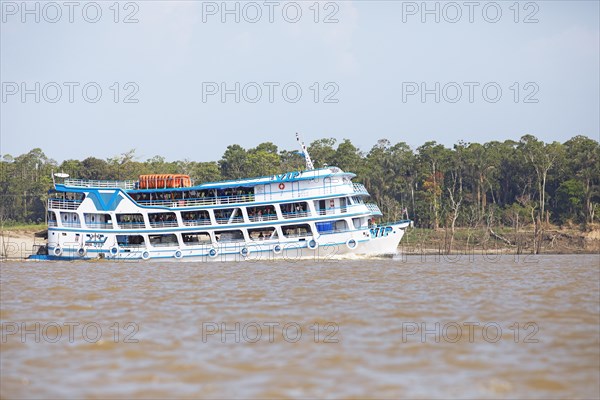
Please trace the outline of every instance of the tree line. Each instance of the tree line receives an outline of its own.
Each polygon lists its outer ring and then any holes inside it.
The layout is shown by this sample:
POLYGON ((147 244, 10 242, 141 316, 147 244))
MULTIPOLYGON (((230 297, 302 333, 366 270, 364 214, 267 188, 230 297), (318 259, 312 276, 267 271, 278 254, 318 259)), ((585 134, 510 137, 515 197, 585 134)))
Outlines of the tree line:
MULTIPOLYGON (((531 135, 525 135, 519 140, 493 141, 481 144, 461 141, 449 148, 430 140, 415 149, 403 142, 392 144, 389 140, 381 139, 367 152, 360 151, 348 138, 339 143, 331 137, 313 141, 307 148, 316 167, 333 166, 358 174, 354 181, 363 182, 388 220, 402 219, 405 210, 418 227, 454 229, 458 227, 497 226, 528 226, 541 231, 546 224, 578 224, 584 228, 597 221, 600 201, 600 144, 595 140, 578 135, 562 143, 546 143, 531 135)), ((161 173, 189 174, 196 183, 279 174, 304 169, 305 161, 300 151, 279 149, 274 143, 266 142, 248 150, 236 144, 229 145, 219 161, 202 162, 187 160, 169 162, 159 155, 140 162, 134 150, 106 159, 91 157, 80 160, 66 160, 59 164, 38 148, 16 157, 6 154, 0 159, 0 217, 3 222, 44 222, 48 192, 52 185, 51 172, 64 172, 75 178, 106 180, 136 180, 140 174, 161 173)))

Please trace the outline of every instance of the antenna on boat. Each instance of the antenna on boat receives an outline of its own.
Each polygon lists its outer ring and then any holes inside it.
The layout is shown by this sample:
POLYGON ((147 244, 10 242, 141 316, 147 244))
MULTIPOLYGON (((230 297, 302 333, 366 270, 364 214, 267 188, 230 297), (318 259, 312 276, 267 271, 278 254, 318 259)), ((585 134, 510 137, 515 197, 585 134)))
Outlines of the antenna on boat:
POLYGON ((306 166, 306 170, 314 170, 314 166, 311 159, 307 149, 304 143, 300 138, 299 133, 296 133, 296 138, 302 150, 304 158, 305 158, 306 166))

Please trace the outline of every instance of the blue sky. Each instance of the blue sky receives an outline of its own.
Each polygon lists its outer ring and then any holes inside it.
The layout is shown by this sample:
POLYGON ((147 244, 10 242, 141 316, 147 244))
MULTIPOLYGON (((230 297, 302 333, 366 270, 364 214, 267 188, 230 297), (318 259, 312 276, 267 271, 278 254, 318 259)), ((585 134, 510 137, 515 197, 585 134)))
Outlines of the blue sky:
POLYGON ((599 139, 600 48, 599 1, 479 2, 472 10, 462 2, 427 2, 426 7, 435 13, 423 13, 422 2, 381 1, 293 2, 226 2, 231 14, 223 13, 223 2, 159 1, 119 2, 118 16, 113 2, 80 2, 71 10, 58 1, 57 6, 28 1, 29 14, 23 11, 21 2, 1 2, 0 56, 2 95, 0 106, 1 153, 16 156, 38 146, 55 160, 111 157, 134 148, 141 161, 159 154, 170 160, 187 159, 197 161, 218 160, 230 143, 250 147, 269 140, 283 149, 296 149, 294 132, 300 132, 307 143, 322 137, 347 138, 366 152, 382 137, 416 147, 431 139, 450 146, 460 140, 479 142, 519 138, 530 133, 545 141, 562 141, 579 134, 599 139), (221 88, 231 91, 222 99, 221 88), (123 23, 126 17, 137 22, 123 23))

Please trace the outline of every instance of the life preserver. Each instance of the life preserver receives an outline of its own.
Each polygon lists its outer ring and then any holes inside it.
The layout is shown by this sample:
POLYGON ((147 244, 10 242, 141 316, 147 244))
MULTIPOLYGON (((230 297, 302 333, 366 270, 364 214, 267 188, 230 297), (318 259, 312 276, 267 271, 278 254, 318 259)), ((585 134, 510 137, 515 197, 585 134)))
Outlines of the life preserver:
POLYGON ((313 239, 311 239, 308 243, 308 248, 312 250, 316 249, 318 247, 318 243, 313 239))
POLYGON ((110 254, 114 256, 115 256, 119 253, 119 249, 118 246, 114 246, 110 248, 110 254))
POLYGON ((80 257, 84 257, 86 254, 86 249, 84 247, 80 247, 77 251, 77 253, 80 257))
POLYGON ((276 254, 280 254, 282 250, 282 248, 280 244, 276 244, 273 248, 273 252, 276 254))
POLYGON ((357 248, 358 244, 358 242, 354 239, 351 238, 346 241, 346 246, 350 249, 352 250, 357 248))
POLYGON ((210 249, 208 253, 209 257, 213 258, 217 257, 218 253, 218 250, 213 247, 211 248, 210 249))
POLYGON ((278 186, 280 190, 284 190, 285 189, 285 185, 284 183, 280 183, 278 186))
POLYGON ((245 258, 250 254, 251 250, 247 247, 243 247, 240 251, 240 255, 245 258))
POLYGON ((178 250, 174 253, 174 257, 177 259, 181 259, 183 256, 181 251, 179 250, 178 250))
POLYGON ((150 258, 150 253, 148 251, 144 251, 142 254, 142 259, 147 260, 150 258))
POLYGON ((55 247, 53 251, 54 255, 57 256, 61 256, 62 254, 62 249, 59 247, 55 247))

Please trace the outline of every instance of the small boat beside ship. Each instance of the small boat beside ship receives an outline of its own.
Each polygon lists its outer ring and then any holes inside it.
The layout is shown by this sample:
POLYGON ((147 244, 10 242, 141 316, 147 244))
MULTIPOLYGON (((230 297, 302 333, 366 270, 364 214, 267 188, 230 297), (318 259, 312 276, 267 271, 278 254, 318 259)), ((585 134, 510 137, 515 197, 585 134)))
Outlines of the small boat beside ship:
POLYGON ((376 204, 368 202, 369 193, 362 184, 352 182, 355 174, 333 167, 314 169, 306 148, 302 143, 307 170, 262 177, 206 183, 195 185, 187 175, 165 174, 143 175, 136 181, 102 181, 71 179, 65 174, 53 174, 54 186, 48 201, 48 237, 45 252, 31 257, 44 260, 109 259, 148 260, 158 259, 216 261, 318 258, 328 258, 343 254, 376 255, 394 254, 411 220, 405 220, 383 225, 374 224, 383 215, 376 204))

